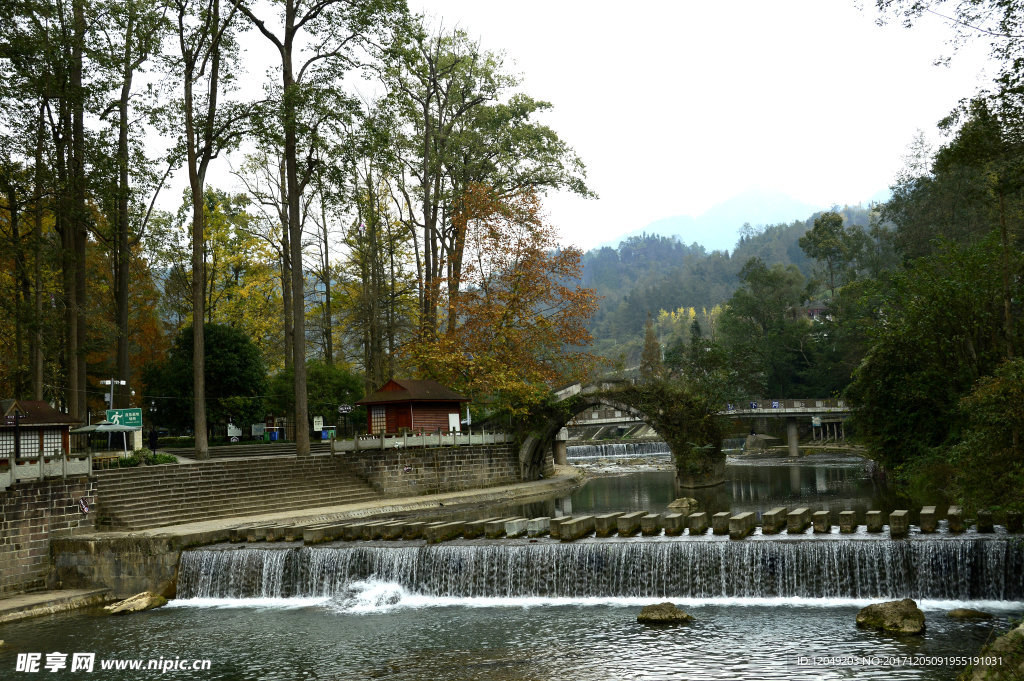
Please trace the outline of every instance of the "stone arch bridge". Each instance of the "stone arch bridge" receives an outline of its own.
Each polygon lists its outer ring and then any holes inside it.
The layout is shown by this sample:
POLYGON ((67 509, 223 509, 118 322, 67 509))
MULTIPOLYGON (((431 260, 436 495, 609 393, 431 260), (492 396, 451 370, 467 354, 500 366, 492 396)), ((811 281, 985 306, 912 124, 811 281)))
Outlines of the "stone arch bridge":
POLYGON ((551 448, 560 429, 578 413, 595 406, 607 406, 646 423, 667 441, 676 463, 678 483, 683 487, 698 487, 714 485, 724 481, 724 455, 721 449, 723 420, 786 419, 789 449, 794 456, 797 452, 797 420, 825 420, 840 422, 851 412, 843 400, 761 400, 723 405, 704 403, 681 388, 665 385, 638 385, 625 381, 607 382, 584 386, 576 384, 556 393, 556 401, 537 416, 533 429, 521 444, 519 455, 526 479, 536 478, 544 469, 545 456, 551 448))
POLYGON ((536 478, 544 469, 545 458, 551 450, 557 434, 575 415, 589 408, 606 406, 630 415, 645 422, 660 434, 668 444, 676 462, 678 483, 684 487, 700 487, 718 484, 724 481, 724 455, 721 448, 722 434, 714 405, 701 403, 685 391, 667 385, 639 386, 626 382, 606 382, 587 386, 576 385, 557 393, 555 401, 533 415, 533 427, 520 445, 519 457, 526 479, 536 478))

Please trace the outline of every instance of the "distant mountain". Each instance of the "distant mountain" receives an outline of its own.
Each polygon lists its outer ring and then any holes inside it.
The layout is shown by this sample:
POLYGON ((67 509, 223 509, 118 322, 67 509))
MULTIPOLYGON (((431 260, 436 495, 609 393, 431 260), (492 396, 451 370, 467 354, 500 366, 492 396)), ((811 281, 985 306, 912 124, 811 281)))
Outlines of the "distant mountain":
POLYGON ((740 236, 740 230, 746 222, 754 226, 782 224, 802 219, 827 208, 805 203, 783 194, 760 189, 751 188, 713 207, 699 216, 675 216, 657 220, 640 229, 629 232, 614 240, 601 245, 614 247, 627 238, 645 233, 676 237, 684 244, 699 243, 708 251, 730 251, 734 249, 740 236))

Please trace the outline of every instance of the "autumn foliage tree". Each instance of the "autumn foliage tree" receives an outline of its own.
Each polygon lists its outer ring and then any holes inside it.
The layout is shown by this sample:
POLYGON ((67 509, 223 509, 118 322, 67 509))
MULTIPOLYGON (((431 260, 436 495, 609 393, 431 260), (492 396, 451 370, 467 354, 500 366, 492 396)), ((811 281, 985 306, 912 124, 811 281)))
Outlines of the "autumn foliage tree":
POLYGON ((472 184, 463 195, 453 224, 465 235, 466 255, 459 281, 441 281, 439 309, 447 309, 447 318, 436 336, 421 338, 408 349, 423 376, 444 382, 476 398, 489 395, 514 412, 538 402, 555 384, 584 377, 595 359, 582 348, 592 341, 585 325, 598 304, 593 290, 578 286, 581 252, 574 248, 559 248, 555 229, 545 221, 537 195, 527 192, 502 197, 485 185, 472 184))

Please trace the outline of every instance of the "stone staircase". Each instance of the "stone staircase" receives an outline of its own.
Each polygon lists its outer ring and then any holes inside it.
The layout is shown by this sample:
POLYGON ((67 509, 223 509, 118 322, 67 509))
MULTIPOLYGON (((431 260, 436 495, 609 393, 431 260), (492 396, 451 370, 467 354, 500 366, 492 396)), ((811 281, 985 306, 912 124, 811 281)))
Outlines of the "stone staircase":
POLYGON ((134 530, 229 517, 261 514, 359 502, 379 498, 379 494, 368 485, 351 474, 339 458, 315 455, 301 458, 276 456, 244 459, 213 460, 189 464, 163 465, 96 471, 96 529, 101 530, 134 530))

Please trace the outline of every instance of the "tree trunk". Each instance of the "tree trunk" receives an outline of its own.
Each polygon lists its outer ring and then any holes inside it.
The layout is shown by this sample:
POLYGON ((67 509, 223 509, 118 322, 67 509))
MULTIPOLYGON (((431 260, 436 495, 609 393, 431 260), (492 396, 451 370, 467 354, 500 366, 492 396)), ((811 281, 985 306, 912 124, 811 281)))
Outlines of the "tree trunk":
POLYGON ((129 142, 128 105, 133 76, 131 47, 134 30, 134 12, 129 9, 124 37, 125 43, 123 62, 122 87, 118 104, 119 130, 117 153, 118 171, 117 200, 117 214, 115 220, 115 311, 117 334, 116 365, 116 377, 124 382, 123 392, 117 396, 115 386, 111 384, 112 406, 116 408, 130 407, 131 382, 129 356, 129 300, 130 254, 129 233, 130 229, 129 212, 129 142))
POLYGON ((292 276, 294 345, 295 439, 297 456, 309 456, 310 448, 305 350, 306 350, 304 288, 302 246, 301 193, 297 157, 298 151, 294 94, 296 86, 293 75, 292 59, 296 9, 294 0, 289 0, 285 9, 285 39, 282 53, 284 133, 284 146, 288 199, 288 213, 292 276))

